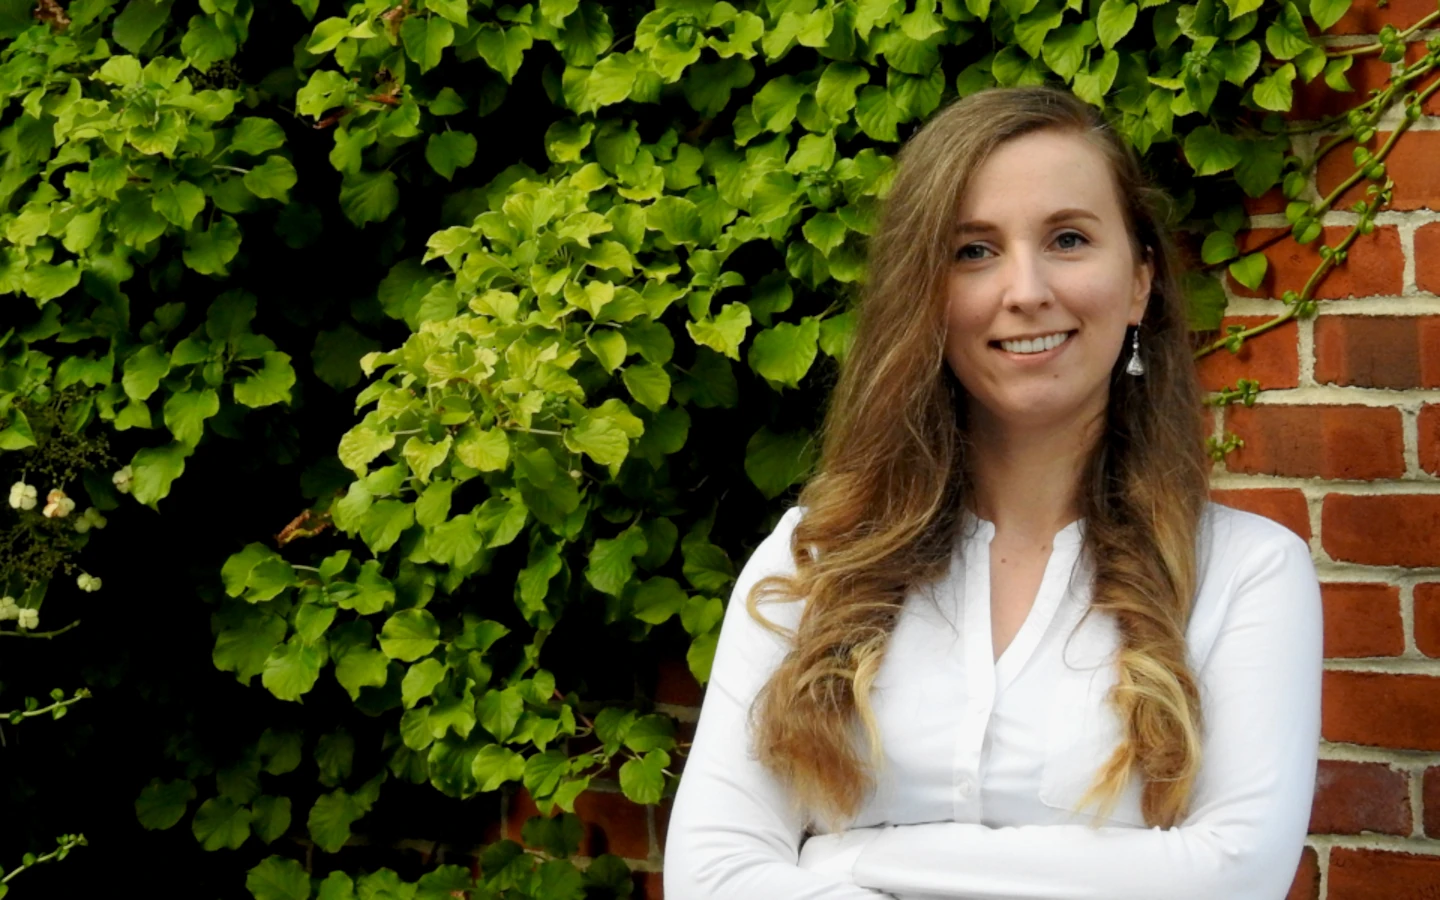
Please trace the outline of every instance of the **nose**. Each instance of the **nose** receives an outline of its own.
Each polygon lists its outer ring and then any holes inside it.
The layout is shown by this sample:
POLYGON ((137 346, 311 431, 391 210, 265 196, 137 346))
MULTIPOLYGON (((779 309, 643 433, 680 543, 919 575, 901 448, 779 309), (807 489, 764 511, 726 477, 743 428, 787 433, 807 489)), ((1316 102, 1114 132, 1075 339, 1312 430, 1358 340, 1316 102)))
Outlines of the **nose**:
POLYGON ((1042 258, 1038 252, 1019 246, 1008 254, 1004 268, 1004 279, 1002 302, 1006 309, 1015 312, 1028 312, 1042 308, 1053 300, 1042 258))

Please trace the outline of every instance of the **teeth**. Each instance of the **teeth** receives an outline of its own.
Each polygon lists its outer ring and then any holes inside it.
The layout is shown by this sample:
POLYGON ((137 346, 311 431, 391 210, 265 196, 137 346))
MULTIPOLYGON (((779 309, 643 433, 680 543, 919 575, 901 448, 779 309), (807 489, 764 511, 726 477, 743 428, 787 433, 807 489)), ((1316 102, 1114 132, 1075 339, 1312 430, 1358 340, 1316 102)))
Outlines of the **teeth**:
POLYGON ((1036 353, 1046 351, 1055 348, 1068 339, 1070 332, 1063 332, 1031 340, 1005 341, 1000 342, 1001 347, 1009 352, 1018 353, 1036 353))

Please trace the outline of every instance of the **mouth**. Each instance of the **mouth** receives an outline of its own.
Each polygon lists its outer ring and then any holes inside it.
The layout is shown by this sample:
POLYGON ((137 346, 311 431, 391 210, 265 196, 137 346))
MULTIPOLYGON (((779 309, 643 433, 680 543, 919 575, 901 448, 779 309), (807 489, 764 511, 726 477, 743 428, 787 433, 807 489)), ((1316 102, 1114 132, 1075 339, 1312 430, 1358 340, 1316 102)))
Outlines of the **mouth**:
POLYGON ((1033 339, 1025 340, 990 341, 989 346, 1014 360, 1037 361, 1047 360, 1056 356, 1070 343, 1070 339, 1076 334, 1077 330, 1058 332, 1033 339))

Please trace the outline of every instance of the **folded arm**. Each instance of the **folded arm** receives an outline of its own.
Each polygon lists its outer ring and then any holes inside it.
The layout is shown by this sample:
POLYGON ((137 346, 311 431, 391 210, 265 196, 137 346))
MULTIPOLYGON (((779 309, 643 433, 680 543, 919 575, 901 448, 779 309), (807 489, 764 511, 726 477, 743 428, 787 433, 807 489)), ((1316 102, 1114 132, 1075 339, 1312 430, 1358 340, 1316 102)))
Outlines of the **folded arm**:
MULTIPOLYGON (((805 824, 780 783, 751 755, 748 715, 753 698, 786 653, 784 641, 753 620, 745 607, 749 588, 765 575, 794 572, 788 543, 800 510, 792 509, 752 556, 739 577, 726 612, 696 732, 673 805, 666 840, 663 878, 665 896, 686 900, 876 900, 888 895, 850 883, 848 879, 802 869, 797 862, 805 824)), ((791 627, 798 618, 799 604, 762 605, 766 618, 791 627)))
POLYGON ((1322 619, 1318 585, 1307 546, 1287 535, 1256 548, 1245 560, 1218 636, 1199 674, 1206 725, 1202 767, 1189 817, 1177 828, 1090 827, 1084 824, 993 828, 971 823, 935 823, 859 829, 810 839, 801 858, 803 866, 901 896, 982 900, 1170 900, 1281 900, 1291 883, 1303 848, 1313 794, 1319 731, 1322 660, 1322 619))

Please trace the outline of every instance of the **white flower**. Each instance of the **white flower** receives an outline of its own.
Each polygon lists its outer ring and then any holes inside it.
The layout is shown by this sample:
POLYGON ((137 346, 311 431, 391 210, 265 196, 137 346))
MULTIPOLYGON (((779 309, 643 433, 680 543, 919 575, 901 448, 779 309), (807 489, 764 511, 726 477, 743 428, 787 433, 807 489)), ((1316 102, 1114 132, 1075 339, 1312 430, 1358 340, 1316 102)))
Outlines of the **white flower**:
POLYGON ((38 497, 37 489, 33 486, 18 481, 11 486, 9 498, 10 505, 14 508, 24 510, 32 509, 36 506, 38 497))
POLYGON ((102 585, 102 579, 83 572, 77 579, 77 584, 79 588, 87 592, 91 592, 98 591, 102 585))
POLYGON ((80 533, 85 533, 92 528, 103 529, 107 523, 107 519, 94 507, 89 507, 74 521, 73 528, 80 533))
POLYGON ((127 494, 131 492, 132 474, 132 470, 130 465, 126 465, 112 475, 112 481, 117 490, 123 494, 127 494))
POLYGON ((13 597, 8 596, 0 597, 0 621, 19 618, 19 608, 17 603, 13 597))
POLYGON ((18 611, 17 620, 17 627, 21 629, 35 629, 38 625, 38 610, 23 608, 18 611))
POLYGON ((64 517, 74 510, 75 506, 74 500, 68 497, 63 490, 56 489, 49 492, 47 496, 47 502, 42 511, 43 515, 50 518, 59 518, 64 517))

